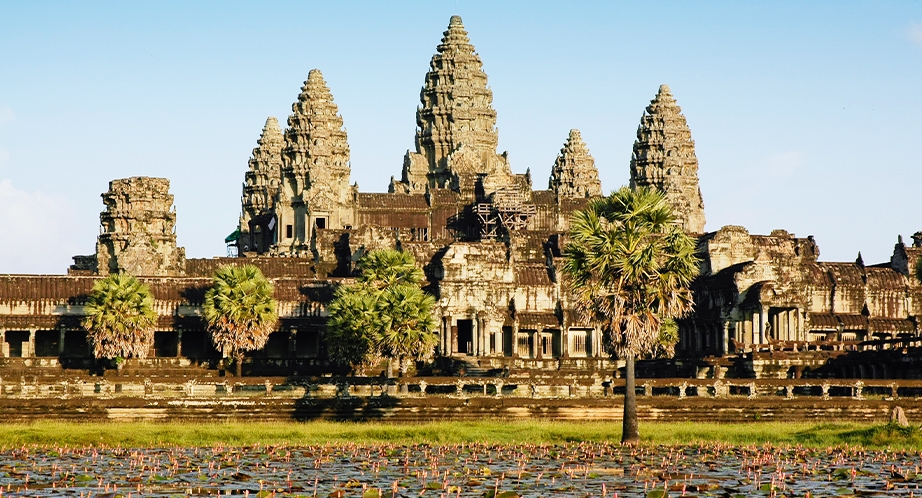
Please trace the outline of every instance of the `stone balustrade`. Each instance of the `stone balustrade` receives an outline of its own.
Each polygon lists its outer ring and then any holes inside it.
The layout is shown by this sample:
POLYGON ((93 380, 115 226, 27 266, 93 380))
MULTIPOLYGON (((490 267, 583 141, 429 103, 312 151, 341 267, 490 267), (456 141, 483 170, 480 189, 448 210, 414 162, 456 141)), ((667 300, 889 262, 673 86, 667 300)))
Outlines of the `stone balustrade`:
MULTIPOLYGON (((408 398, 495 398, 587 399, 621 396, 624 391, 624 379, 617 379, 601 382, 591 379, 561 379, 430 377, 399 378, 395 379, 373 378, 326 377, 295 382, 284 378, 256 378, 150 379, 107 377, 91 377, 67 379, 22 378, 0 378, 0 398, 105 398, 124 397, 147 398, 236 398, 267 397, 297 399, 363 398, 384 397, 408 398)), ((922 399, 922 380, 814 379, 638 379, 636 385, 638 397, 775 399, 781 402, 793 398, 832 399, 922 399)))

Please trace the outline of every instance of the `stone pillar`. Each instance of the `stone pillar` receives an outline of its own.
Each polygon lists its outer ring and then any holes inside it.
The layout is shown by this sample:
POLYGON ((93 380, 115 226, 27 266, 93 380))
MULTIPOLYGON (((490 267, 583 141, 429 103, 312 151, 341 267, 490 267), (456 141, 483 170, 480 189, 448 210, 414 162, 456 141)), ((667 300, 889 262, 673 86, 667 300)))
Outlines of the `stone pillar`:
POLYGON ((176 326, 176 339, 177 343, 176 352, 176 356, 179 358, 183 357, 182 344, 182 339, 183 331, 181 326, 176 326))
POLYGON ((481 356, 483 345, 481 338, 482 329, 478 315, 471 316, 472 328, 472 347, 469 353, 473 356, 481 356))
POLYGON ((536 330, 535 336, 537 340, 535 343, 536 349, 536 356, 544 360, 543 343, 543 325, 537 325, 536 330))
POLYGON ((23 351, 22 357, 34 357, 35 355, 36 328, 29 328, 29 338, 27 347, 28 351, 23 351))
POLYGON ((759 344, 766 344, 767 340, 765 332, 766 332, 767 320, 768 320, 767 313, 764 306, 760 307, 759 322, 759 344))
POLYGON ((59 333, 58 354, 59 356, 63 355, 65 349, 64 340, 65 342, 66 329, 62 324, 59 328, 59 333))
POLYGON ((725 355, 728 351, 729 327, 730 325, 729 320, 725 320, 720 330, 720 339, 718 342, 718 355, 725 355))
POLYGON ((602 357, 604 353, 604 349, 602 343, 602 332, 599 327, 595 326, 591 331, 593 348, 592 356, 597 358, 602 357))

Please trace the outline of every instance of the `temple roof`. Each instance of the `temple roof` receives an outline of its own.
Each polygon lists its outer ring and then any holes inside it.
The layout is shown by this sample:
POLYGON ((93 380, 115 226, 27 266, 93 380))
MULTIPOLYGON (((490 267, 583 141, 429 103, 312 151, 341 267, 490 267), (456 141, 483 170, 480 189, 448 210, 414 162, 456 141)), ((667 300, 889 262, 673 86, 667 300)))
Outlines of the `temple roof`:
POLYGON ((320 70, 312 69, 302 87, 298 99, 292 106, 292 113, 288 119, 288 128, 285 133, 285 146, 283 152, 286 169, 298 172, 306 172, 312 177, 327 177, 331 175, 345 176, 348 183, 350 153, 342 118, 338 113, 338 108, 320 70))
POLYGON ((637 139, 634 144, 630 168, 631 186, 650 186, 662 191, 686 231, 694 233, 703 233, 705 223, 704 206, 698 183, 698 163, 691 134, 685 118, 666 84, 660 86, 657 94, 646 109, 637 132, 637 139))
POLYGON ((448 27, 432 58, 421 95, 421 104, 417 112, 417 127, 416 151, 427 157, 430 171, 442 168, 447 157, 463 143, 477 150, 495 153, 498 142, 496 127, 496 113, 492 106, 492 92, 487 85, 487 74, 483 71, 481 60, 470 40, 459 16, 452 16, 448 27))
POLYGON ((549 181, 549 189, 555 192, 559 197, 582 198, 602 196, 602 191, 598 171, 586 145, 583 141, 579 130, 571 129, 567 140, 556 159, 549 181))

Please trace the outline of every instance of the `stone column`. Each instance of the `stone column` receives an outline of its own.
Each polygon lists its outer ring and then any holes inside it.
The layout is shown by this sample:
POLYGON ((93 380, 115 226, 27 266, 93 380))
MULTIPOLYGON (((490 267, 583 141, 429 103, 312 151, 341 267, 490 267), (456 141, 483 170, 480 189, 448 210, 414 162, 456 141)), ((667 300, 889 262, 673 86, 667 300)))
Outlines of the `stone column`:
POLYGON ((472 345, 471 350, 467 353, 473 356, 481 356, 482 347, 481 334, 481 329, 479 317, 476 314, 471 317, 472 329, 472 345))
POLYGON ((543 348, 543 339, 542 334, 543 330, 543 326, 538 325, 533 335, 534 339, 533 344, 534 350, 533 357, 537 359, 544 359, 543 348))
POLYGON ((33 327, 29 329, 28 351, 23 351, 22 357, 35 357, 35 352, 36 328, 33 327))
POLYGON ((182 327, 177 325, 176 330, 176 339, 177 343, 176 348, 176 357, 179 358, 183 357, 182 346, 182 327))
POLYGON ((764 344, 767 342, 766 331, 766 327, 768 323, 768 319, 767 312, 764 306, 760 307, 759 330, 759 344, 764 344))
POLYGON ((59 328, 59 333, 58 354, 59 356, 63 355, 65 347, 64 345, 66 330, 62 324, 59 328))
POLYGON ((729 342, 729 327, 730 325, 729 320, 725 320, 720 330, 720 339, 718 342, 718 349, 717 353, 720 355, 723 355, 727 353, 729 349, 728 346, 729 342))

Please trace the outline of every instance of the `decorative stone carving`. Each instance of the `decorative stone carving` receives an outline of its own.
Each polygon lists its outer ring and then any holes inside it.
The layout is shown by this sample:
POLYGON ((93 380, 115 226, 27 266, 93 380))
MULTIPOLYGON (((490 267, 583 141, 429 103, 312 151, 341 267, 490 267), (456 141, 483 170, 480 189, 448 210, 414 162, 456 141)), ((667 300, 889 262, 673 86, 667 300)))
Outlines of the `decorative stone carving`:
POLYGON ((138 276, 170 276, 183 274, 185 265, 185 250, 176 246, 175 224, 176 215, 173 209, 173 197, 169 192, 169 180, 160 178, 133 177, 110 182, 108 192, 101 194, 107 209, 100 214, 101 230, 97 244, 98 271, 100 275, 123 272, 138 276))
POLYGON ((353 224, 354 190, 350 185, 350 154, 346 131, 331 93, 319 70, 313 68, 304 84, 297 101, 293 104, 281 152, 281 173, 283 180, 279 198, 289 200, 276 207, 274 225, 265 228, 278 231, 271 234, 275 243, 279 245, 278 253, 299 253, 309 243, 315 228, 340 228, 353 224))
POLYGON ((259 241, 250 233, 261 222, 271 217, 276 204, 279 200, 279 192, 281 181, 281 168, 282 164, 281 151, 283 147, 284 139, 276 117, 268 117, 260 137, 249 161, 241 198, 242 211, 239 224, 241 232, 238 242, 238 247, 249 249, 262 242, 265 247, 265 241, 259 241))
POLYGON ((401 181, 392 183, 390 192, 425 192, 425 187, 450 188, 457 191, 473 188, 472 182, 476 174, 499 177, 491 183, 510 184, 513 177, 505 156, 497 156, 498 134, 496 127, 496 113, 492 106, 492 92, 487 85, 487 76, 482 68, 482 63, 468 37, 460 16, 452 16, 436 53, 432 58, 421 95, 421 104, 417 111, 416 152, 408 152, 405 158, 401 181), (460 152, 464 160, 457 157, 460 152))
POLYGON ((704 233, 705 220, 704 207, 697 176, 698 164, 689 127, 667 85, 661 85, 657 94, 646 109, 637 132, 637 139, 634 144, 630 170, 631 175, 630 186, 648 186, 656 188, 665 193, 667 201, 675 211, 685 231, 697 234, 704 233))
POLYGON ((599 179, 598 171, 586 145, 583 141, 579 130, 571 128, 567 141, 557 157, 549 181, 549 189, 562 198, 581 198, 598 197, 602 195, 601 183, 599 179))

